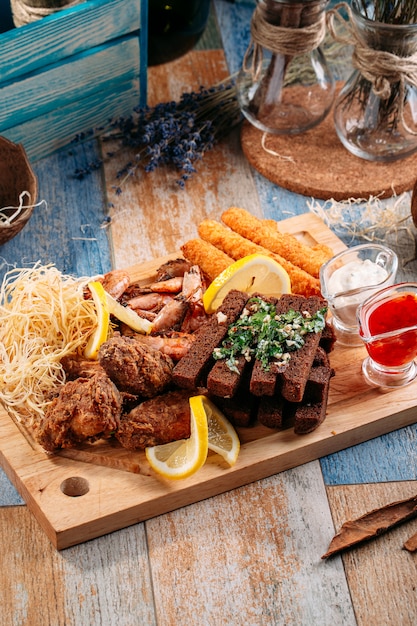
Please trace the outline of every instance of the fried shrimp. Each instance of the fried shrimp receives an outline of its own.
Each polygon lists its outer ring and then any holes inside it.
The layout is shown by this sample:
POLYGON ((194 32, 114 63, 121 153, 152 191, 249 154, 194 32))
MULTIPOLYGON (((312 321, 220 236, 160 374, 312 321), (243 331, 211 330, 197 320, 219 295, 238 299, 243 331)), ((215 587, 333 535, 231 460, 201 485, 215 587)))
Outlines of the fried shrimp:
POLYGON ((278 254, 290 262, 317 278, 319 277, 319 271, 324 262, 328 260, 331 255, 326 255, 321 251, 313 250, 288 233, 282 233, 271 225, 269 221, 262 220, 243 209, 232 207, 221 214, 222 221, 234 231, 244 237, 257 244, 261 245, 274 253, 278 254))
POLYGON ((319 280, 282 257, 259 245, 247 239, 216 221, 207 219, 199 224, 199 235, 204 240, 223 251, 226 255, 230 255, 235 260, 253 254, 263 254, 269 256, 278 262, 287 272, 290 278, 292 292, 298 294, 308 297, 312 295, 320 295, 320 284, 319 280))

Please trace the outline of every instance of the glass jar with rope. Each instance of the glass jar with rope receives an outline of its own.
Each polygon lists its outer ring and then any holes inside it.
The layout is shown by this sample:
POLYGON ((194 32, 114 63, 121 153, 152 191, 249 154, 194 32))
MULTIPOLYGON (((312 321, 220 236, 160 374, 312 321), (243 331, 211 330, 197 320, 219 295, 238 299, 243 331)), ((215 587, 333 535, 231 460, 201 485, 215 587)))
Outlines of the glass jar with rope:
POLYGON ((319 124, 326 116, 330 110, 334 99, 334 80, 321 47, 326 31, 325 10, 329 0, 258 0, 251 22, 251 40, 236 82, 239 103, 244 116, 255 126, 264 131, 276 134, 290 134, 303 132, 319 124))

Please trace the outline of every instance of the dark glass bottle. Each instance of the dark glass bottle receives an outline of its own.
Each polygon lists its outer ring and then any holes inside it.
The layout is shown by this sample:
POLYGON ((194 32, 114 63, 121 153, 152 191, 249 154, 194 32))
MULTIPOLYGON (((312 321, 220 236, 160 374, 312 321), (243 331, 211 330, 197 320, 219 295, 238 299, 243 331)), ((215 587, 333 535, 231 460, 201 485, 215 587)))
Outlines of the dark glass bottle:
POLYGON ((9 0, 0 0, 0 33, 10 30, 14 27, 11 10, 10 4, 9 0))
POLYGON ((148 65, 157 65, 171 61, 181 56, 193 48, 201 36, 206 26, 209 14, 211 0, 149 0, 148 7, 149 14, 148 19, 148 65))

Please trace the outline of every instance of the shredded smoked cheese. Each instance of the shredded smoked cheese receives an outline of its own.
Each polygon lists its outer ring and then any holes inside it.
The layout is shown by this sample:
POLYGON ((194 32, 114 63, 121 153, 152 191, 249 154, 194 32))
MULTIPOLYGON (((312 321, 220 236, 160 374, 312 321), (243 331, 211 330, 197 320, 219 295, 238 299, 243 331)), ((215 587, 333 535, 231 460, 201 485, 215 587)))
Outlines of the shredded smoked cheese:
POLYGON ((81 350, 86 344, 91 333, 98 323, 93 301, 83 299, 83 288, 87 281, 64 275, 54 266, 37 264, 27 269, 13 269, 6 273, 0 289, 0 399, 12 415, 27 426, 37 427, 44 414, 44 410, 51 400, 51 393, 65 382, 65 374, 60 361, 63 356, 81 350))

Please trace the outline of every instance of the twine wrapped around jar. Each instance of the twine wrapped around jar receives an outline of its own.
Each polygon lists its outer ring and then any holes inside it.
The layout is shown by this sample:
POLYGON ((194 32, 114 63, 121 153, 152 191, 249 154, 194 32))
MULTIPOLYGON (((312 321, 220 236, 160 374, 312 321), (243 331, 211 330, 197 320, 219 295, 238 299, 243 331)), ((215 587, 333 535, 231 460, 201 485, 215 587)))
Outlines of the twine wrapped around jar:
POLYGON ((16 27, 20 27, 67 8, 80 4, 86 0, 11 0, 11 6, 13 21, 16 27))
POLYGON ((328 113, 332 105, 334 93, 334 79, 320 46, 326 34, 325 10, 329 0, 259 0, 251 20, 251 40, 236 82, 238 99, 243 114, 249 122, 263 131, 276 134, 292 134, 302 132, 320 123, 328 113))
POLYGON ((243 64, 244 70, 253 72, 253 80, 257 80, 262 70, 263 49, 267 49, 276 54, 282 54, 288 56, 294 56, 311 52, 321 44, 325 36, 326 31, 325 14, 321 12, 313 18, 313 22, 302 26, 292 24, 282 26, 268 21, 260 5, 255 8, 251 23, 251 42, 244 56, 243 64), (254 50, 251 65, 247 62, 253 45, 254 50))
POLYGON ((336 5, 328 12, 327 17, 329 32, 336 41, 353 44, 352 63, 354 70, 341 91, 336 101, 334 110, 335 126, 339 139, 348 150, 357 156, 372 161, 392 161, 409 156, 417 151, 417 24, 394 24, 379 22, 367 18, 363 13, 358 0, 353 0, 351 6, 343 2, 336 5), (344 11, 346 18, 341 16, 340 10, 344 11))

